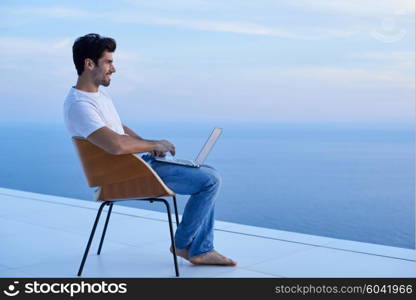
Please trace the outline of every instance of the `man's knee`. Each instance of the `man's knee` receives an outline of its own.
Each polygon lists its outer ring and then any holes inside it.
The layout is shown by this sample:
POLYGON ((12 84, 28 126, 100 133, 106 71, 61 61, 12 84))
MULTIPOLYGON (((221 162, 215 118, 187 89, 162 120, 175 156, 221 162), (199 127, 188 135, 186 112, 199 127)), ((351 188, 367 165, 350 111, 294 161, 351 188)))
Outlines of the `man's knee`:
POLYGON ((221 186, 222 182, 222 178, 219 172, 215 169, 211 167, 209 168, 203 168, 202 166, 202 170, 205 172, 207 180, 206 181, 205 185, 208 186, 213 186, 217 188, 218 188, 221 186))

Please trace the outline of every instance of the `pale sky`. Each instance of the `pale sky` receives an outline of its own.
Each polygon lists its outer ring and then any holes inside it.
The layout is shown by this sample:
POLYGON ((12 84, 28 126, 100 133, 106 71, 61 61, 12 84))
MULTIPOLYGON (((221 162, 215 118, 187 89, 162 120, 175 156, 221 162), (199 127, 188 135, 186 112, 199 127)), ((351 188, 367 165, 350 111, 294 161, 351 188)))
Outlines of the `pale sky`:
POLYGON ((221 1, 190 0, 154 1, 136 0, 114 1, 20 1, 2 0, 0 4, 0 56, 1 121, 18 121, 51 122, 62 121, 62 104, 70 87, 75 84, 77 76, 72 60, 71 46, 76 38, 88 33, 97 33, 114 38, 117 42, 114 60, 117 71, 108 90, 123 120, 147 120, 157 118, 170 121, 203 120, 267 121, 272 122, 413 122, 415 110, 415 9, 413 0, 258 0, 221 1))

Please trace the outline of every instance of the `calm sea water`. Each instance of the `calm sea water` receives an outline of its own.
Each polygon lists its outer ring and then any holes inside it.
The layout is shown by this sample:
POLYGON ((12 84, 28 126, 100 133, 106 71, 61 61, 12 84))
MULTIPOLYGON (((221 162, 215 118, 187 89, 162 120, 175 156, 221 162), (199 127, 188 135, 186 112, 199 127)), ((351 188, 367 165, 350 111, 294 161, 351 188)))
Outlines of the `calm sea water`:
MULTIPOLYGON (((225 131, 207 161, 221 172, 224 184, 216 206, 216 219, 251 225, 352 240, 409 248, 414 248, 415 240, 414 132, 411 126, 324 124, 255 124, 251 123, 191 124, 178 123, 172 124, 153 124, 137 122, 129 125, 145 138, 154 139, 168 138, 176 145, 178 158, 194 158, 214 125, 221 125, 225 131)), ((0 186, 15 189, 76 198, 92 201, 92 190, 88 188, 71 142, 62 124, 0 124, 0 186)), ((163 211, 157 204, 140 203, 134 206, 163 211)), ((187 196, 178 197, 181 212, 187 200, 187 196)))

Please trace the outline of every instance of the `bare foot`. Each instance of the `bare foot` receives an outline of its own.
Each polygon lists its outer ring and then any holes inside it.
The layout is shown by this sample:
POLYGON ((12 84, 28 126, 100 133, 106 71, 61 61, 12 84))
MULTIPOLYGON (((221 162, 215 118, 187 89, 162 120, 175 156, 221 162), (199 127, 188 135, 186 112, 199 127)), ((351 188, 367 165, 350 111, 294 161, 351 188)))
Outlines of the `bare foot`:
MULTIPOLYGON (((184 249, 182 250, 176 249, 176 255, 179 256, 188 260, 189 258, 188 254, 188 250, 184 249)), ((170 250, 170 252, 173 253, 173 248, 171 245, 170 250)))
POLYGON ((196 265, 211 265, 232 266, 236 266, 237 262, 218 253, 218 252, 214 250, 209 252, 208 252, 201 255, 195 256, 187 260, 196 265))

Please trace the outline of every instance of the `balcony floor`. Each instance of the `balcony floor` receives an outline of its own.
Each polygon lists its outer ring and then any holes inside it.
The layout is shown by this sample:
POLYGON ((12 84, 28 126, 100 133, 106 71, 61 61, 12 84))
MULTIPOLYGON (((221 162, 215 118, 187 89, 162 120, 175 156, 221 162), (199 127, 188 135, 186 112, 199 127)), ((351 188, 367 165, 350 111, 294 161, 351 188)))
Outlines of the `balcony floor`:
MULTIPOLYGON (((218 251, 238 261, 238 267, 195 266, 183 259, 178 258, 181 277, 416 277, 415 250, 317 236, 217 221, 215 228, 215 244, 218 251)), ((2 243, 0 250, 0 277, 75 277, 82 257, 99 204, 95 202, 0 188, 1 207, 0 214, 0 236, 2 243)), ((113 210, 101 256, 96 254, 105 214, 101 218, 96 235, 83 271, 83 277, 174 277, 173 259, 169 251, 170 241, 166 214, 154 211, 115 205, 113 210)))

